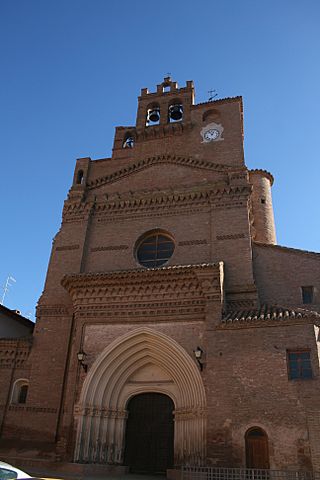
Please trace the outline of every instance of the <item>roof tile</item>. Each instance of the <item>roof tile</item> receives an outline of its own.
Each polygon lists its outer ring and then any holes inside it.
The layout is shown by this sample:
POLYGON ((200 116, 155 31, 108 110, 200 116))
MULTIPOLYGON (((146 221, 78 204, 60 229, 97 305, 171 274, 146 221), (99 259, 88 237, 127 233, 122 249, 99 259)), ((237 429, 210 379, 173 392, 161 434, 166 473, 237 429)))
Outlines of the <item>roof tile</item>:
POLYGON ((292 309, 287 307, 279 306, 262 305, 260 308, 240 311, 233 311, 226 313, 221 322, 222 326, 235 326, 246 325, 254 323, 264 323, 282 321, 294 319, 299 319, 310 318, 320 320, 320 314, 314 311, 301 308, 296 308, 292 309))

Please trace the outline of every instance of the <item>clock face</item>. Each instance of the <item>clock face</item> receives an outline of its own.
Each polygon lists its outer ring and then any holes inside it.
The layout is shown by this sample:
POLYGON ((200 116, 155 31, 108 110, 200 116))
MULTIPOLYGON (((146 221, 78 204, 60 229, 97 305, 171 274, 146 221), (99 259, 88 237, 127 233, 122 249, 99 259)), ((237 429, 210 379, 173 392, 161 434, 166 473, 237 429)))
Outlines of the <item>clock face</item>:
POLYGON ((206 141, 210 141, 214 140, 218 138, 220 134, 219 130, 215 129, 210 129, 205 132, 203 137, 206 141))

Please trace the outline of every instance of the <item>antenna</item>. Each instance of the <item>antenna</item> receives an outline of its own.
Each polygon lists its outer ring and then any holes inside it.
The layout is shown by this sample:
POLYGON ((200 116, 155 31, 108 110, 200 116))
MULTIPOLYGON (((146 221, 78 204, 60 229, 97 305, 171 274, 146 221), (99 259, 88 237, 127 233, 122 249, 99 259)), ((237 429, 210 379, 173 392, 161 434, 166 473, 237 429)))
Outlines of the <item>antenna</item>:
POLYGON ((210 102, 214 100, 214 98, 218 96, 218 94, 217 94, 215 89, 212 89, 208 91, 209 97, 208 101, 210 102))
POLYGON ((14 286, 10 284, 10 281, 16 283, 16 280, 10 275, 8 275, 5 285, 3 289, 3 293, 2 298, 0 304, 1 306, 2 304, 3 306, 5 297, 9 290, 9 286, 10 287, 14 286))

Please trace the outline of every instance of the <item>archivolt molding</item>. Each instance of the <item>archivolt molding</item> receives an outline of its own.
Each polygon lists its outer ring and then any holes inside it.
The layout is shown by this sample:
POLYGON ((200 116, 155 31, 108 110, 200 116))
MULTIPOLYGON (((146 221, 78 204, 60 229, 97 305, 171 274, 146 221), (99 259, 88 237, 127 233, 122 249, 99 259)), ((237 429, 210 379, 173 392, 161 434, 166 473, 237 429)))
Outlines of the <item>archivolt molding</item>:
POLYGON ((132 396, 148 391, 164 393, 172 398, 175 406, 175 463, 201 463, 205 456, 206 396, 200 373, 195 363, 184 349, 175 341, 166 335, 146 327, 141 327, 119 338, 109 345, 99 356, 90 370, 84 382, 79 402, 74 412, 78 428, 75 455, 75 461, 122 463, 124 447, 126 411, 126 405, 132 396), (134 383, 129 380, 134 374, 153 364, 164 372, 169 381, 150 381, 134 383))
MULTIPOLYGON (((195 364, 183 348, 176 342, 166 335, 146 327, 140 327, 114 341, 98 358, 88 374, 84 383, 79 404, 100 405, 103 399, 105 405, 119 400, 118 394, 114 395, 120 380, 123 384, 138 367, 151 361, 163 367, 180 387, 180 394, 183 396, 179 399, 183 406, 200 405, 205 405, 204 389, 199 387, 198 383, 202 383, 201 377, 195 364)), ((125 402, 121 405, 125 408, 125 402)))

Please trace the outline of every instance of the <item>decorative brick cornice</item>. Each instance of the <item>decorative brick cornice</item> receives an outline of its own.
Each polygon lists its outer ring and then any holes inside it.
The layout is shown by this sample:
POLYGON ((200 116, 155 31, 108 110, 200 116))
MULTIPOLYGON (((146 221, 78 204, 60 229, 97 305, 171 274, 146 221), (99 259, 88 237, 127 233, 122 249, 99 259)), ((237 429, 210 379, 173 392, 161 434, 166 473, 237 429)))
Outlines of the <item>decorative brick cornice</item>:
POLYGON ((25 337, 27 338, 13 339, 0 339, 0 369, 7 368, 11 369, 14 368, 22 368, 28 358, 32 345, 32 337, 25 337))
POLYGON ((106 201, 97 203, 95 207, 95 215, 98 212, 114 212, 118 210, 138 210, 142 211, 154 207, 158 209, 171 207, 171 205, 186 204, 184 205, 194 206, 198 204, 208 204, 219 201, 224 197, 232 198, 246 197, 251 194, 251 185, 229 185, 223 181, 219 183, 209 183, 205 185, 172 190, 148 191, 143 191, 135 193, 127 192, 123 194, 117 194, 111 195, 106 201))
POLYGON ((72 222, 77 221, 81 222, 82 221, 89 217, 91 213, 95 203, 91 201, 89 202, 80 201, 72 199, 69 195, 69 199, 65 201, 63 211, 62 218, 63 216, 63 222, 67 223, 70 221, 72 222))
POLYGON ((88 189, 95 189, 104 185, 116 182, 123 178, 151 167, 160 164, 171 164, 180 165, 192 168, 215 171, 226 172, 230 170, 234 170, 234 167, 222 164, 216 164, 211 162, 190 157, 177 156, 173 155, 158 155, 160 156, 149 157, 133 163, 121 169, 115 171, 106 176, 100 177, 87 183, 88 189))
MULTIPOLYGON (((223 208, 241 208, 245 203, 251 192, 252 187, 248 184, 236 185, 231 185, 226 182, 222 182, 215 183, 209 183, 205 185, 175 189, 129 192, 112 194, 108 198, 104 197, 94 204, 91 201, 87 206, 82 202, 76 202, 66 201, 63 213, 63 223, 80 223, 84 221, 91 215, 99 221, 115 221, 119 216, 123 219, 124 216, 129 215, 131 219, 134 214, 138 218, 146 216, 180 215, 195 212, 198 208, 211 207, 216 209, 223 208)), ((66 249, 68 246, 61 249, 66 249)))
MULTIPOLYGON (((199 185, 191 185, 186 187, 148 190, 142 190, 133 192, 115 193, 108 195, 102 195, 95 200, 87 203, 70 199, 65 202, 63 214, 63 222, 76 222, 80 223, 92 215, 100 222, 107 222, 114 221, 119 217, 130 215, 130 219, 134 215, 138 218, 149 216, 158 216, 191 213, 200 208, 211 207, 216 209, 223 208, 240 208, 244 205, 251 193, 252 187, 246 180, 246 171, 242 168, 225 172, 220 172, 220 176, 217 181, 199 185)), ((196 160, 195 163, 207 163, 196 160)), ((134 167, 128 167, 127 172, 134 167)), ((230 168, 223 165, 223 168, 230 168)))
POLYGON ((222 293, 221 289, 223 273, 223 263, 217 264, 182 265, 153 269, 138 269, 95 274, 83 274, 67 275, 63 278, 61 283, 71 295, 76 315, 82 316, 100 315, 107 316, 112 315, 124 318, 133 317, 158 316, 200 314, 199 320, 203 316, 206 302, 214 300, 221 303, 222 293))
POLYGON ((174 318, 175 322, 179 320, 186 321, 204 320, 205 309, 206 305, 206 299, 202 298, 177 298, 176 296, 170 299, 167 294, 167 299, 157 299, 160 301, 139 301, 138 303, 136 298, 132 296, 127 298, 122 304, 118 297, 116 304, 113 297, 109 299, 111 303, 98 305, 79 305, 76 309, 76 318, 83 318, 87 321, 89 319, 94 319, 95 323, 101 318, 103 318, 103 324, 107 322, 120 324, 128 321, 135 322, 147 321, 152 317, 157 319, 157 322, 168 322, 168 319, 174 318))

